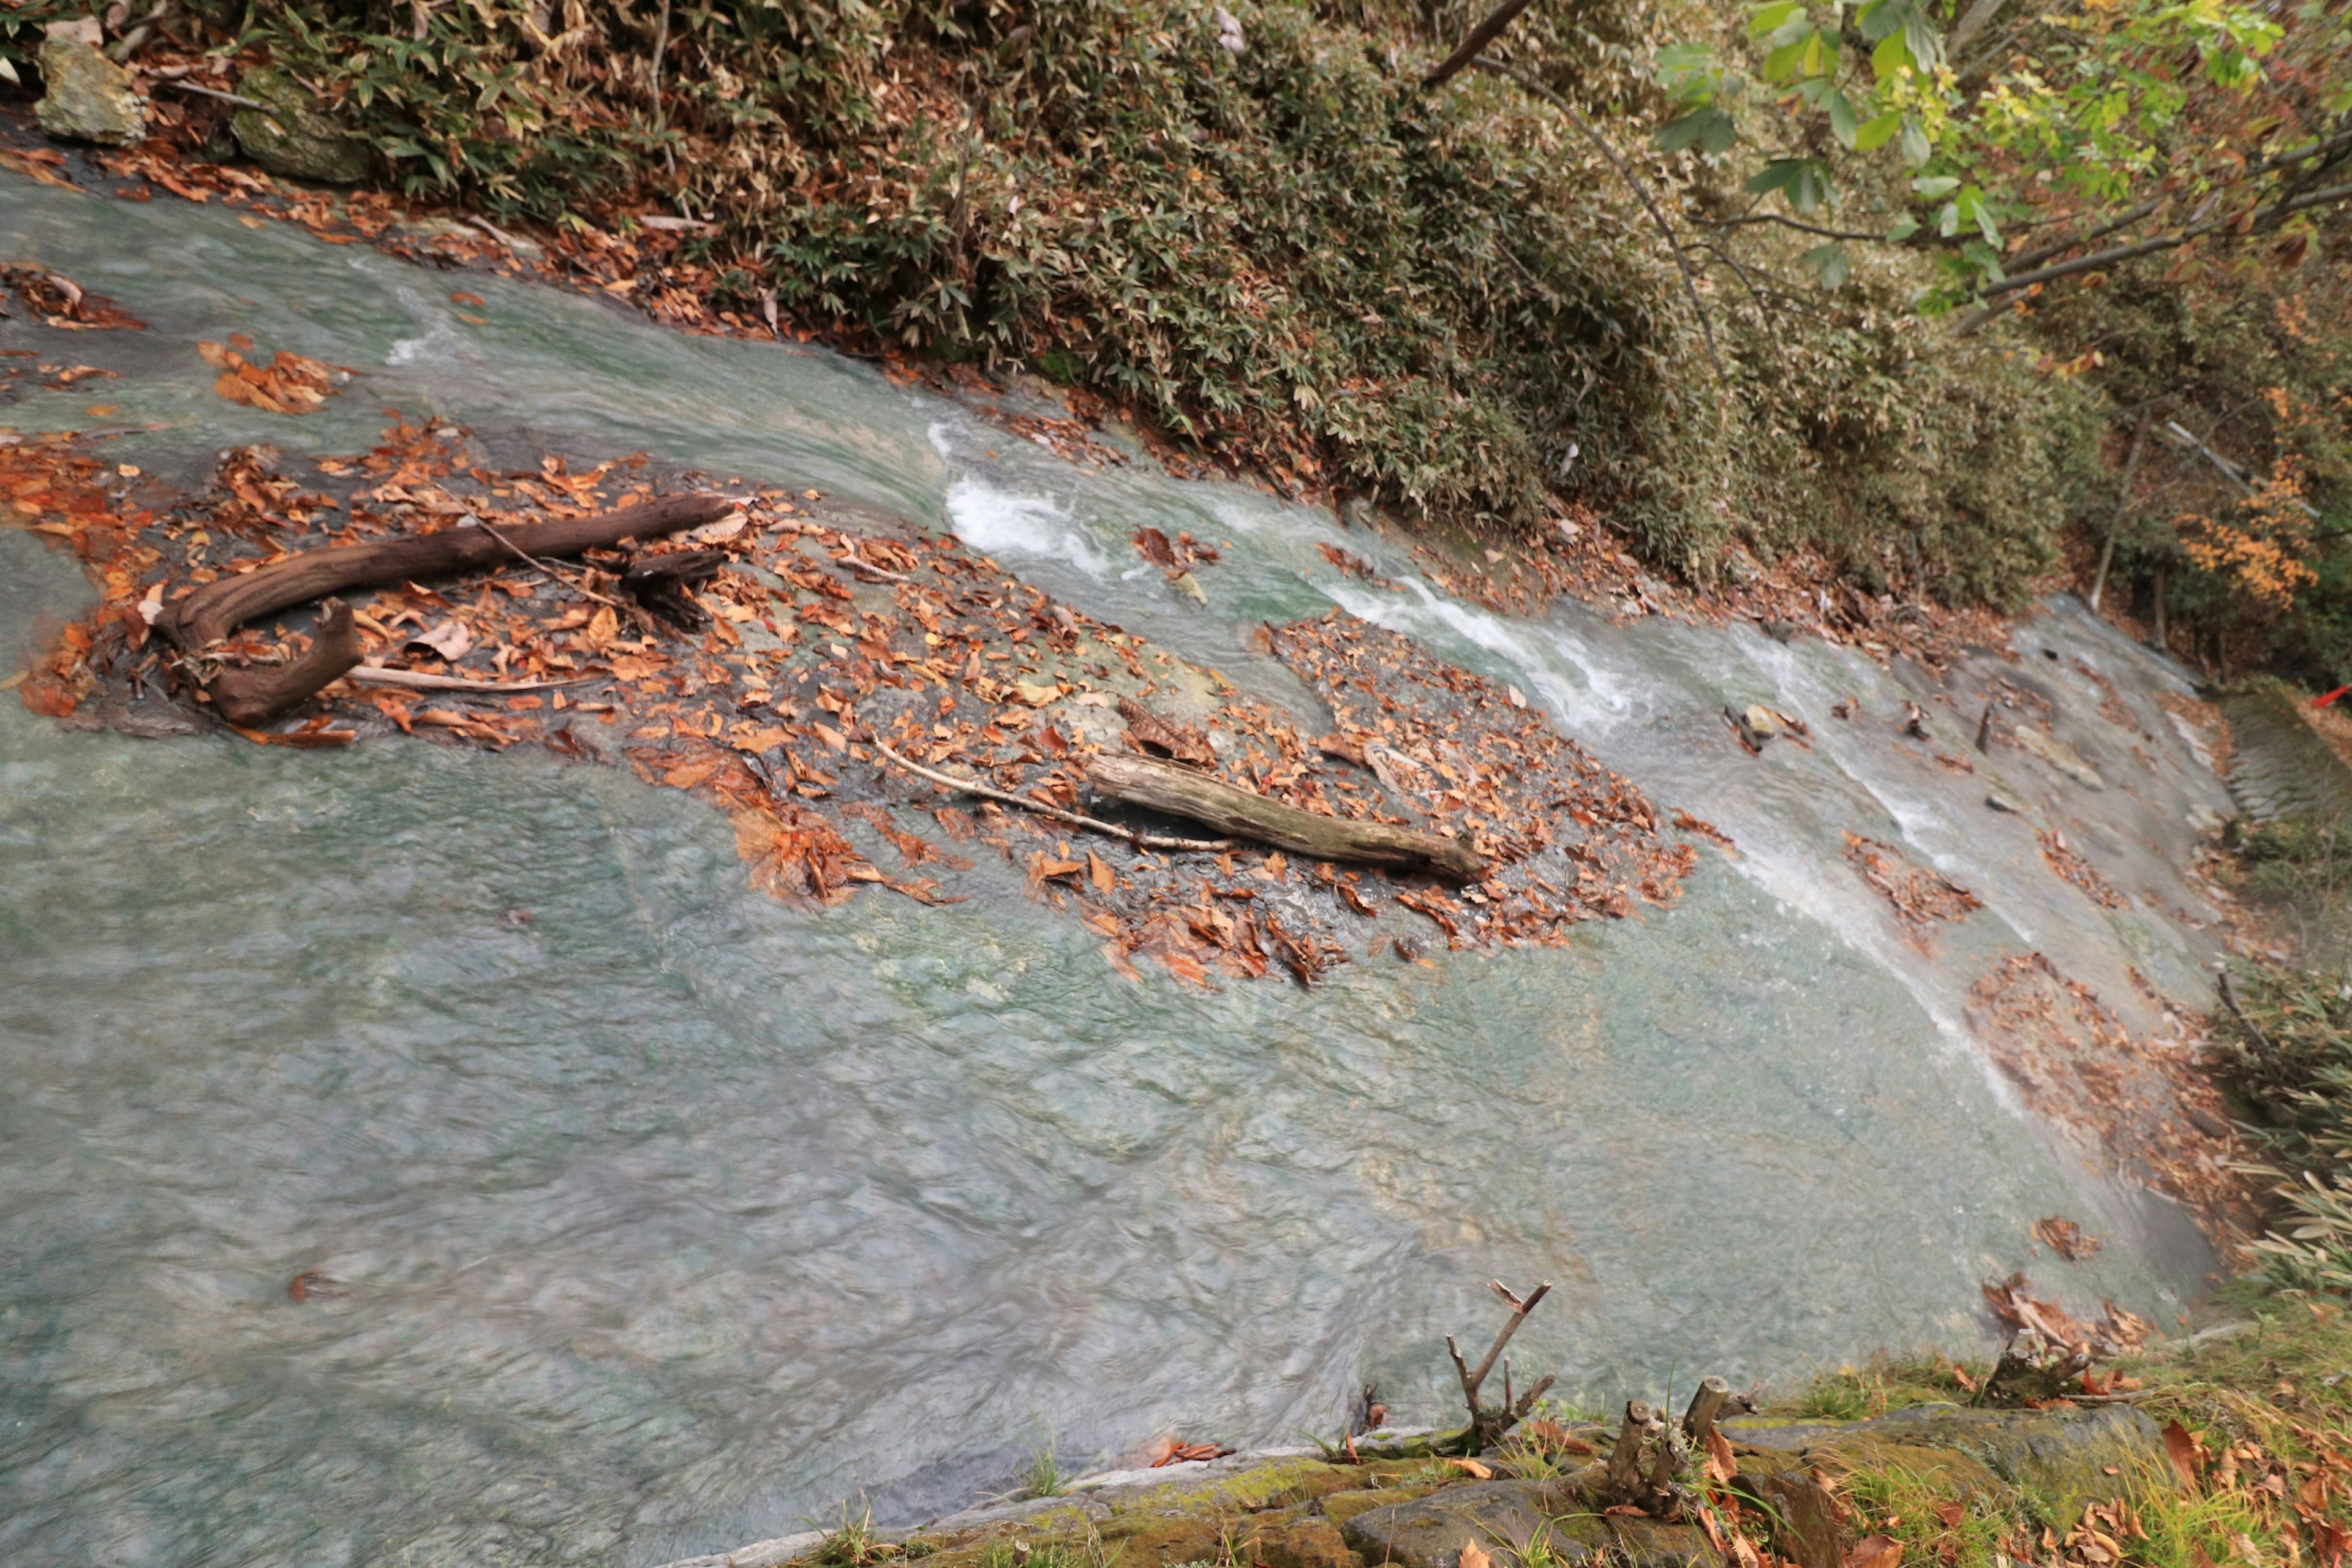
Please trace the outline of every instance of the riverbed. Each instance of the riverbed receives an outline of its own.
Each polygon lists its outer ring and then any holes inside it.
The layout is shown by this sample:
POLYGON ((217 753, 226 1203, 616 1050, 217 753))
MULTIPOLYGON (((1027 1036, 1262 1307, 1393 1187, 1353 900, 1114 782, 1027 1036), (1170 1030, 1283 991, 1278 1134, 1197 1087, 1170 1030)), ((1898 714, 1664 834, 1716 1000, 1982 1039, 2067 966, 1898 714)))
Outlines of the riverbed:
MULTIPOLYGON (((1394 540, 1237 483, 1170 479, 1115 430, 1128 463, 1071 463, 958 403, 814 347, 685 336, 602 300, 475 273, 457 277, 183 201, 122 202, 0 176, 0 259, 49 265, 116 299, 146 330, 58 341, 18 317, 0 340, 121 368, 102 387, 26 391, 0 425, 103 431, 108 458, 193 486, 225 447, 265 440, 294 455, 364 450, 392 408, 457 421, 505 447, 618 455, 800 489, 956 533, 1031 583, 1282 701, 1311 700, 1250 642, 1258 625, 1343 607, 1517 688, 1612 769, 1724 831, 1675 904, 1581 927, 1570 946, 1348 964, 1321 986, 1121 978, 1078 924, 1028 901, 1016 871, 983 861, 943 908, 871 892, 833 910, 792 910, 750 889, 725 818, 623 772, 385 739, 334 753, 80 731, 0 705, 0 1558, 123 1564, 552 1563, 641 1565, 788 1531, 861 1498, 881 1521, 919 1518, 1003 1489, 1041 1446, 1074 1468, 1166 1431, 1249 1445, 1330 1431, 1367 1382, 1404 1417, 1444 1414, 1443 1336, 1491 1323, 1486 1279, 1558 1282, 1514 1353, 1589 1404, 1720 1372, 1744 1383, 1888 1348, 1981 1344, 1977 1281, 2026 1265, 2078 1306, 2105 1296, 2168 1324, 2214 1261, 2183 1212, 2029 1112, 1970 1026, 1970 989, 2002 955, 2039 950, 2143 1034, 2171 1031, 2163 997, 2200 1005, 2220 912, 2180 868, 2230 799, 2175 711, 2184 674, 2057 598, 1977 658, 2036 682, 2102 789, 2003 748, 1958 771, 1900 735, 1906 700, 1926 700, 1948 752, 1969 739, 1927 675, 1817 641, 1574 605, 1514 619, 1450 595, 1394 540), (361 372, 356 387, 299 421, 221 401, 194 343, 238 332, 361 372), (1897 845, 1984 900, 1922 951, 1845 858, 1846 832, 1897 845), (1146 523, 1223 546, 1199 606, 1129 544, 1146 523), (1806 721, 1811 740, 1747 754, 1719 715, 1759 701, 1806 721), (2054 873, 2035 835, 2055 826, 2125 894, 2110 910, 2054 873), (2058 1213, 2107 1238, 2084 1266, 2034 1256, 2027 1227, 2058 1213), (1334 570, 1322 543, 1371 559, 1397 593, 1334 570)), ((0 667, 89 600, 78 565, 30 532, 0 529, 0 667)))

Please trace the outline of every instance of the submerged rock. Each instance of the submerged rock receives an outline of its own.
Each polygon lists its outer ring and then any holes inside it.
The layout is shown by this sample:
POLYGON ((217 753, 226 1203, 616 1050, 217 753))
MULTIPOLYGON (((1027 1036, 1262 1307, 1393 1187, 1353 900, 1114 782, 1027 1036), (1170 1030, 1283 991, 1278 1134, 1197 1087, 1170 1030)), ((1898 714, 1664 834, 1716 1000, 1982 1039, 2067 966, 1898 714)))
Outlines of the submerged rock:
POLYGON ((239 94, 269 106, 266 110, 241 108, 232 116, 230 126, 244 153, 272 174, 315 183, 346 184, 364 181, 371 170, 371 150, 364 141, 348 134, 319 107, 307 89, 278 72, 264 68, 247 71, 238 85, 239 94))
POLYGON ((130 72, 106 58, 82 27, 61 25, 43 41, 38 58, 46 90, 35 111, 42 130, 52 138, 121 146, 140 140, 146 132, 146 106, 130 72))

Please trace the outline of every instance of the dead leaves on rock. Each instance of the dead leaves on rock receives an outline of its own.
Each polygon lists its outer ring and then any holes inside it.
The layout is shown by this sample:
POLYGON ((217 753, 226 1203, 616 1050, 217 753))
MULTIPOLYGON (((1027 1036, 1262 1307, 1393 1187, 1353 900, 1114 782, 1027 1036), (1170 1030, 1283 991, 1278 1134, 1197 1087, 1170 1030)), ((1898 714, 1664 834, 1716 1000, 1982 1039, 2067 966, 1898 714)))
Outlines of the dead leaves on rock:
POLYGON ((2228 1131, 2216 1089, 2192 1058, 2187 1043, 2137 1037, 2091 989, 2065 976, 2042 953, 2013 954, 1996 963, 1971 988, 1967 1020, 1997 1065, 2037 1115, 2095 1143, 2105 1160, 2130 1170, 2183 1205, 2210 1239, 2225 1251, 2241 1244, 2256 1211, 2244 1165, 2249 1154, 2228 1131))
POLYGON ((2109 1300, 2103 1302, 2104 1313, 2097 1322, 2085 1322, 2072 1316, 2056 1303, 2032 1296, 2027 1278, 2020 1271, 2001 1280, 1985 1282, 1980 1289, 1994 1316, 2013 1331, 2034 1333, 2049 1344, 2105 1361, 2139 1350, 2152 1330, 2148 1322, 2109 1300))
POLYGON ((2036 832, 2042 858, 2056 874, 2078 889, 2103 909, 2128 908, 2128 900, 2102 874, 2068 845, 2063 833, 2054 827, 2036 832))
POLYGON ((104 330, 143 330, 144 323, 124 311, 105 297, 89 292, 67 276, 46 268, 22 264, 0 264, 0 283, 13 290, 25 306, 51 328, 70 331, 104 330))
POLYGON ((1980 899, 1933 870, 1913 865, 1893 846, 1850 832, 1843 834, 1845 857, 1895 910, 1909 941, 1923 952, 1928 950, 1927 937, 1936 923, 1961 919, 1982 905, 1980 899))
POLYGON ((226 343, 200 342, 197 350, 205 362, 220 371, 214 391, 225 399, 271 413, 299 415, 314 412, 338 392, 337 379, 348 380, 355 373, 281 349, 264 363, 247 357, 258 353, 250 337, 234 333, 226 343))
POLYGON ((2032 1226, 2031 1235, 2071 1264, 2087 1261, 2100 1250, 2103 1244, 2098 1237, 2086 1235, 2075 1222, 2053 1215, 2038 1220, 2032 1226))

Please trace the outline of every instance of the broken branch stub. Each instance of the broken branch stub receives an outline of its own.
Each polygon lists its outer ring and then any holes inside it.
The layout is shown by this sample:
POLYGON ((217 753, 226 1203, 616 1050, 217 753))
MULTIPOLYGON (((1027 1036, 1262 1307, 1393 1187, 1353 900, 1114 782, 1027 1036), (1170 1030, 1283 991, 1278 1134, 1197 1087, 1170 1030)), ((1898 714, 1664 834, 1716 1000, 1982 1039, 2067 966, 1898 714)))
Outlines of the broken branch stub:
POLYGON ((1087 760, 1087 780, 1099 794, 1117 801, 1205 824, 1221 832, 1316 859, 1431 871, 1458 881, 1475 880, 1486 874, 1486 859, 1466 843, 1391 825, 1318 815, 1170 762, 1141 756, 1104 754, 1087 760))
POLYGON ((1624 1408, 1624 1419, 1618 1439, 1607 1459, 1607 1476, 1612 1491, 1620 1498, 1629 1498, 1641 1488, 1643 1447, 1654 1415, 1646 1402, 1630 1400, 1624 1408))
POLYGON ((205 585, 168 606, 156 624, 184 649, 194 652, 248 621, 335 592, 478 569, 521 552, 541 557, 570 555, 631 538, 649 538, 716 521, 733 510, 733 502, 719 497, 681 496, 649 501, 593 516, 501 528, 456 527, 427 534, 309 552, 205 585))
POLYGON ((1704 1447, 1708 1434, 1712 1429, 1730 1395, 1729 1384, 1722 1376, 1710 1374, 1701 1381, 1688 1405, 1682 1424, 1685 1436, 1694 1447, 1704 1447))
POLYGON ((362 656, 352 606, 331 599, 325 604, 310 647, 298 657, 284 663, 223 669, 206 687, 216 711, 230 724, 250 730, 306 700, 360 665, 362 656))

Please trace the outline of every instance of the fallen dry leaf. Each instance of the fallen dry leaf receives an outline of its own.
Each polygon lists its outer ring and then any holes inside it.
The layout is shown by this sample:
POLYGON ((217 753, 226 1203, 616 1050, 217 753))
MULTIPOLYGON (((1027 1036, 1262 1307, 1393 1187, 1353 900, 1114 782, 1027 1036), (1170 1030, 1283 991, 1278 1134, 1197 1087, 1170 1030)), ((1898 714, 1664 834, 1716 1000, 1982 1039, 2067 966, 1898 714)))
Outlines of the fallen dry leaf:
POLYGON ((453 663, 462 658, 474 647, 471 634, 462 622, 453 619, 446 619, 409 638, 403 651, 418 651, 453 663))
POLYGON ((2193 1496, 2201 1491, 2198 1465, 2204 1455, 2203 1444, 2175 1419, 2167 1425, 2162 1434, 2168 1455, 2185 1489, 2193 1496))
POLYGON ((1864 1537, 1849 1549, 1844 1557, 1845 1568, 1898 1568, 1904 1551, 1901 1543, 1885 1535, 1874 1533, 1864 1537))

